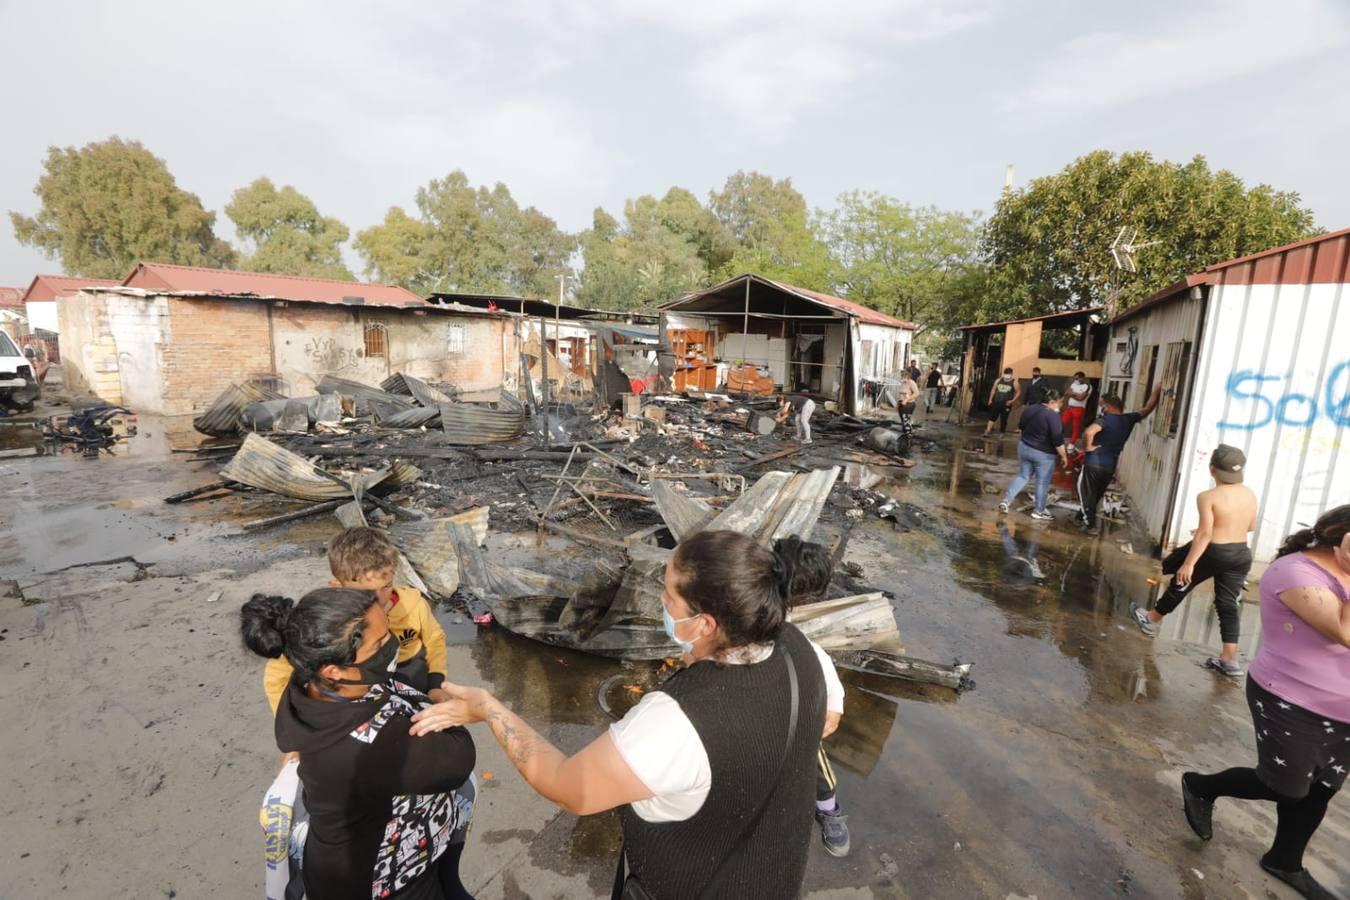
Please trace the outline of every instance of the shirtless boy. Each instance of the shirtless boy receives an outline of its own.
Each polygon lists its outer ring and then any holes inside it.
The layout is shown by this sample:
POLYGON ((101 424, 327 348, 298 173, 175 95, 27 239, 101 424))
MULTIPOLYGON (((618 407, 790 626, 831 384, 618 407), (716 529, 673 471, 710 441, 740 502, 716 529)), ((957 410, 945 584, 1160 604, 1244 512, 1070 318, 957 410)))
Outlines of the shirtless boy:
POLYGON ((1175 551, 1163 562, 1164 574, 1174 573, 1168 588, 1152 610, 1144 611, 1132 603, 1131 612, 1139 628, 1148 636, 1155 636, 1164 617, 1175 609, 1195 585, 1214 579, 1215 610, 1219 620, 1223 645, 1220 657, 1206 659, 1206 666, 1230 677, 1240 678, 1244 673, 1238 660, 1239 620, 1239 598, 1252 563, 1252 555, 1247 543, 1248 535, 1256 527, 1258 507, 1256 495, 1242 483, 1246 459, 1240 449, 1220 444, 1211 455, 1210 471, 1216 483, 1214 487, 1199 494, 1197 500, 1200 522, 1191 542, 1175 551))

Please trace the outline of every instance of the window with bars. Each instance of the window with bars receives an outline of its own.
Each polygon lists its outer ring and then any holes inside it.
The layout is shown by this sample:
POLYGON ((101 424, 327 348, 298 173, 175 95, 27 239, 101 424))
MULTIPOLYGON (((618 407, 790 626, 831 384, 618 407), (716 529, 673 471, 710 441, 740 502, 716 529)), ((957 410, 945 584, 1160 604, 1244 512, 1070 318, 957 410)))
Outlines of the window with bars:
POLYGON ((364 327, 364 357, 369 358, 387 358, 388 338, 387 328, 384 324, 375 322, 367 322, 364 327))
POLYGON ((1159 436, 1174 437, 1179 433, 1184 404, 1185 390, 1191 358, 1192 345, 1190 341, 1171 342, 1167 345, 1161 381, 1165 389, 1159 403, 1159 408, 1153 422, 1153 432, 1159 436))
POLYGON ((458 355, 464 353, 465 330, 463 324, 449 324, 447 327, 447 353, 451 355, 458 355))

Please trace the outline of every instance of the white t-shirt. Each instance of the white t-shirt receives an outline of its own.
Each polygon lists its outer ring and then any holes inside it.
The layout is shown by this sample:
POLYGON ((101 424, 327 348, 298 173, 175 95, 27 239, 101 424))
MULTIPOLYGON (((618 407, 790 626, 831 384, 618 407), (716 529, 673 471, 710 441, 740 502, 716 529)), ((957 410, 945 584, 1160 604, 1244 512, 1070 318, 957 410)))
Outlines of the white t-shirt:
POLYGON ((1091 384, 1074 380, 1070 385, 1068 391, 1068 405, 1071 407, 1085 407, 1088 399, 1091 393, 1091 384))
MULTIPOLYGON (((654 797, 631 804, 639 817, 648 822, 685 821, 697 813, 705 801, 711 786, 711 770, 707 754, 695 728, 676 700, 664 692, 650 692, 620 720, 609 727, 609 734, 619 753, 633 772, 652 793, 654 797)), ((844 689, 831 660, 822 648, 812 642, 826 682, 827 711, 843 714, 844 689)), ((769 642, 744 663, 760 663, 772 653, 773 645, 769 642)))

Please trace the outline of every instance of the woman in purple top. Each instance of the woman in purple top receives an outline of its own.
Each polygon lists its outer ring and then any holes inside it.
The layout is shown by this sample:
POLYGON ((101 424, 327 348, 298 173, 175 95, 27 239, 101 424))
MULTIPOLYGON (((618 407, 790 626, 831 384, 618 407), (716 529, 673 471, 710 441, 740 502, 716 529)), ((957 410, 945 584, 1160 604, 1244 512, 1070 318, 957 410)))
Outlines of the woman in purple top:
POLYGON ((1323 514, 1313 527, 1289 536, 1260 582, 1260 609, 1264 634, 1262 647, 1248 670, 1247 696, 1255 727, 1258 756, 1257 768, 1233 768, 1209 776, 1187 771, 1181 780, 1187 822, 1202 840, 1211 839, 1213 802, 1221 796, 1277 802, 1278 822, 1273 845, 1261 860, 1262 868, 1310 898, 1334 898, 1302 866, 1303 853, 1350 768, 1350 507, 1349 503, 1323 514))

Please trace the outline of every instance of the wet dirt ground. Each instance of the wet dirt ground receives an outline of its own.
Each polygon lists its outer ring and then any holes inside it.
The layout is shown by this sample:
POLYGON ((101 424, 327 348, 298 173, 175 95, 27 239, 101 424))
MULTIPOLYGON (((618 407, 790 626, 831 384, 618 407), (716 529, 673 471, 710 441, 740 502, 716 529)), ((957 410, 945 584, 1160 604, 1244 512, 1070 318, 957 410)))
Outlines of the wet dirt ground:
MULTIPOLYGON (((1287 897, 1293 893, 1263 875, 1256 862, 1274 830, 1271 805, 1226 800, 1217 807, 1213 843, 1195 840, 1180 814, 1180 772, 1251 764, 1255 756, 1242 688, 1201 668, 1218 643, 1208 589, 1199 589, 1152 640, 1136 632, 1127 605, 1153 599, 1158 565, 1144 539, 1122 522, 1084 539, 1062 508, 1055 523, 1038 524, 1019 511, 1001 519, 994 508, 1015 467, 1015 436, 985 441, 972 429, 932 423, 920 431, 938 442, 911 471, 890 471, 874 488, 924 508, 936 524, 907 532, 871 515, 854 530, 845 559, 863 567, 863 582, 891 592, 908 653, 937 661, 972 661, 977 688, 958 697, 942 688, 897 688, 845 673, 848 695, 842 729, 829 741, 852 834, 852 853, 838 861, 813 844, 805 888, 812 898, 1287 897)), ((237 641, 237 609, 256 590, 297 595, 327 580, 322 544, 339 526, 326 517, 253 535, 240 535, 239 523, 280 509, 250 498, 166 507, 160 497, 213 480, 213 468, 169 451, 194 441, 182 423, 140 419, 138 436, 115 457, 0 459, 0 578, 15 582, 0 602, 4 788, 0 795, 0 897, 257 897, 262 873, 257 807, 276 762, 257 661, 237 641)), ((482 795, 464 865, 465 882, 479 898, 608 897, 618 836, 613 815, 578 818, 561 813, 525 788, 486 731, 477 732, 482 795)), ((580 748, 605 725, 594 689, 625 666, 466 624, 447 613, 452 678, 488 686, 567 751, 580 748)), ((1350 807, 1338 797, 1308 853, 1307 865, 1328 887, 1350 897, 1350 807)), ((1249 659, 1258 639, 1254 582, 1243 610, 1243 653, 1249 659)))

